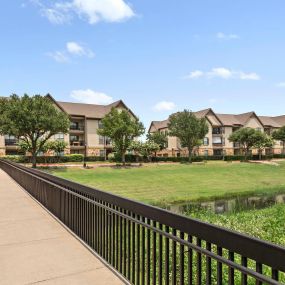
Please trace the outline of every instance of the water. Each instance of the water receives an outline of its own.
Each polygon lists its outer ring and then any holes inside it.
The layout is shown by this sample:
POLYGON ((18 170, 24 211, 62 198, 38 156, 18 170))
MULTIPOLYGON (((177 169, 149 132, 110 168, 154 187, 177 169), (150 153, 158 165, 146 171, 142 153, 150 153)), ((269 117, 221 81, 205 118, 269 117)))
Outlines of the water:
POLYGON ((260 209, 269 207, 273 205, 278 204, 285 203, 285 194, 281 193, 273 195, 251 196, 238 197, 227 199, 222 199, 213 201, 203 202, 191 202, 189 203, 172 205, 166 208, 169 210, 176 213, 183 214, 195 210, 204 209, 212 212, 218 214, 238 212, 255 209, 260 209))

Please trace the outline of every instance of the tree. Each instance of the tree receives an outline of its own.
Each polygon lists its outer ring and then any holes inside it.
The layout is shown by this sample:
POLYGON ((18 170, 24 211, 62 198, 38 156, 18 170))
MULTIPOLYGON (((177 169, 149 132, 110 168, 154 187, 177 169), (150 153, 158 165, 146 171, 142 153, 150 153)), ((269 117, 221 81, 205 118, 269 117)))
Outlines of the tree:
POLYGON ((136 162, 139 162, 139 155, 141 154, 142 146, 142 142, 138 141, 132 141, 128 149, 129 151, 133 151, 136 157, 136 162))
POLYGON ((262 153, 264 149, 273 147, 274 143, 273 138, 264 133, 260 131, 256 131, 255 137, 255 141, 256 140, 254 145, 253 148, 256 148, 258 151, 259 156, 259 160, 263 159, 262 158, 262 153))
POLYGON ((285 154, 285 126, 284 126, 279 129, 273 132, 272 137, 276 140, 278 140, 282 142, 283 146, 283 148, 282 153, 285 154))
MULTIPOLYGON (((148 133, 147 136, 147 141, 155 143, 159 146, 159 149, 160 151, 166 148, 167 148, 168 140, 167 135, 164 133, 159 132, 156 132, 152 133, 148 133)), ((156 152, 155 155, 156 157, 156 152)))
POLYGON ((152 141, 147 141, 143 143, 141 143, 141 148, 140 152, 142 156, 146 157, 149 160, 147 161, 151 161, 151 156, 154 154, 152 153, 156 154, 156 153, 160 148, 160 146, 156 143, 152 141))
POLYGON ((49 149, 53 151, 54 151, 54 152, 57 157, 58 162, 59 160, 60 155, 63 151, 64 153, 65 148, 67 147, 67 143, 64 141, 58 140, 53 141, 49 142, 49 149))
POLYGON ((169 121, 168 127, 170 136, 174 136, 178 138, 182 147, 186 147, 188 150, 189 162, 192 163, 192 156, 194 148, 200 145, 202 140, 208 132, 209 128, 205 118, 200 119, 196 117, 194 113, 188 110, 184 110, 183 112, 179 112, 174 114, 170 116, 169 121))
POLYGON ((30 97, 26 94, 22 97, 15 95, 0 100, 0 134, 4 135, 6 134, 13 135, 22 141, 26 143, 32 156, 32 167, 36 168, 36 157, 38 153, 49 139, 54 135, 58 133, 67 133, 69 126, 69 117, 63 112, 57 109, 52 101, 46 97, 38 95, 30 97))
POLYGON ((248 128, 241 128, 238 130, 232 133, 229 137, 229 141, 231 142, 238 143, 240 144, 245 156, 245 160, 247 160, 248 159, 249 151, 257 144, 260 139, 260 136, 257 134, 261 132, 259 131, 254 130, 256 129, 246 127, 248 128))
POLYGON ((125 165, 125 156, 126 152, 130 146, 132 141, 137 137, 141 136, 144 133, 145 129, 142 123, 136 118, 131 116, 128 111, 124 110, 117 110, 116 108, 112 108, 111 110, 102 120, 103 128, 96 130, 99 135, 108 137, 112 140, 115 150, 121 155, 123 164, 125 165))

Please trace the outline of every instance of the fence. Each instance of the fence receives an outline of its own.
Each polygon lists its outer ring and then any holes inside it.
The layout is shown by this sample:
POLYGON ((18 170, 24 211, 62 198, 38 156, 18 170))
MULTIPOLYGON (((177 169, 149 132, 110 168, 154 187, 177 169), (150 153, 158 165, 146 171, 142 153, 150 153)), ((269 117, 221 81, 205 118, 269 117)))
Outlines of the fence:
POLYGON ((0 159, 0 167, 5 171, 37 200, 60 220, 82 240, 132 284, 244 284, 285 284, 285 248, 213 225, 175 214, 165 210, 140 203, 85 186, 7 161, 0 159))

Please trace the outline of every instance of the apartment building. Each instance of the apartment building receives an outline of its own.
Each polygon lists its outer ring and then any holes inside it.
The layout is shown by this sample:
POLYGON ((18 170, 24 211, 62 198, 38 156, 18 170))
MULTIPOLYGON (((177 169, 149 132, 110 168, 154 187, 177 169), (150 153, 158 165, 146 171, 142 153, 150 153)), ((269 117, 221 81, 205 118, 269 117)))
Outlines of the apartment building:
MULTIPOLYGON (((237 155, 241 153, 241 149, 239 145, 229 141, 230 134, 242 127, 250 127, 270 134, 275 130, 285 125, 285 115, 272 117, 268 116, 257 116, 255 112, 251 112, 240 114, 221 114, 215 113, 211 108, 203 110, 193 113, 199 118, 206 118, 209 128, 208 134, 205 137, 202 145, 195 150, 196 155, 237 155)), ((168 147, 164 150, 158 153, 159 156, 187 156, 187 150, 181 147, 178 138, 168 136, 168 147)), ((160 121, 152 121, 148 132, 152 133, 158 131, 167 133, 169 120, 160 121)), ((283 146, 282 142, 277 141, 273 148, 264 150, 266 154, 272 154, 270 153, 281 154, 283 146)), ((253 154, 257 154, 257 150, 253 150, 253 154)))
MULTIPOLYGON (((99 156, 106 157, 112 150, 111 139, 97 135, 97 131, 102 125, 101 121, 104 116, 110 112, 113 107, 121 110, 125 109, 129 112, 131 116, 135 116, 131 110, 126 106, 122 100, 120 100, 108 105, 100 105, 79 103, 63 102, 56 101, 51 95, 47 95, 50 100, 55 104, 55 107, 68 114, 70 118, 70 126, 68 134, 57 134, 50 140, 63 140, 68 144, 63 154, 86 154, 88 156, 99 156)), ((19 147, 17 146, 18 140, 13 136, 6 135, 4 136, 0 136, 0 155, 14 155, 19 154, 19 147)))

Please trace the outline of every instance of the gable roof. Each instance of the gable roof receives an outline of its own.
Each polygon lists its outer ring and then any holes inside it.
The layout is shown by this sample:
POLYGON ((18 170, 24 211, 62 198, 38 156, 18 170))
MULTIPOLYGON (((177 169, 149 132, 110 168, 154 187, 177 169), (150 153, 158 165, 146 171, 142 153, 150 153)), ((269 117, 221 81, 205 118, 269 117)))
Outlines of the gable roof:
POLYGON ((118 107, 119 105, 123 105, 125 109, 126 109, 135 117, 136 117, 132 111, 126 106, 122 100, 120 100, 115 102, 108 105, 99 105, 82 103, 62 102, 56 102, 70 115, 77 116, 81 116, 85 117, 90 118, 102 119, 105 115, 109 113, 113 107, 118 107))
MULTIPOLYGON (((272 117, 268 116, 257 116, 255 112, 250 112, 239 114, 220 114, 216 113, 210 108, 202 110, 193 113, 199 118, 202 118, 207 116, 210 112, 212 112, 223 126, 244 126, 252 116, 256 117, 256 118, 260 123, 262 126, 267 127, 279 128, 285 125, 285 115, 272 117)), ((153 125, 154 126, 156 130, 162 129, 167 127, 169 120, 167 119, 168 120, 160 121, 153 121, 151 124, 150 129, 153 125)))
POLYGON ((238 119, 236 115, 230 114, 217 114, 217 115, 224 126, 231 126, 235 125, 239 126, 242 125, 240 121, 238 119))
MULTIPOLYGON (((274 117, 264 116, 259 116, 259 120, 260 119, 264 126, 268 126, 276 128, 278 128, 282 127, 282 124, 279 123, 278 120, 277 121, 274 117)), ((284 118, 285 120, 285 115, 284 118)))

